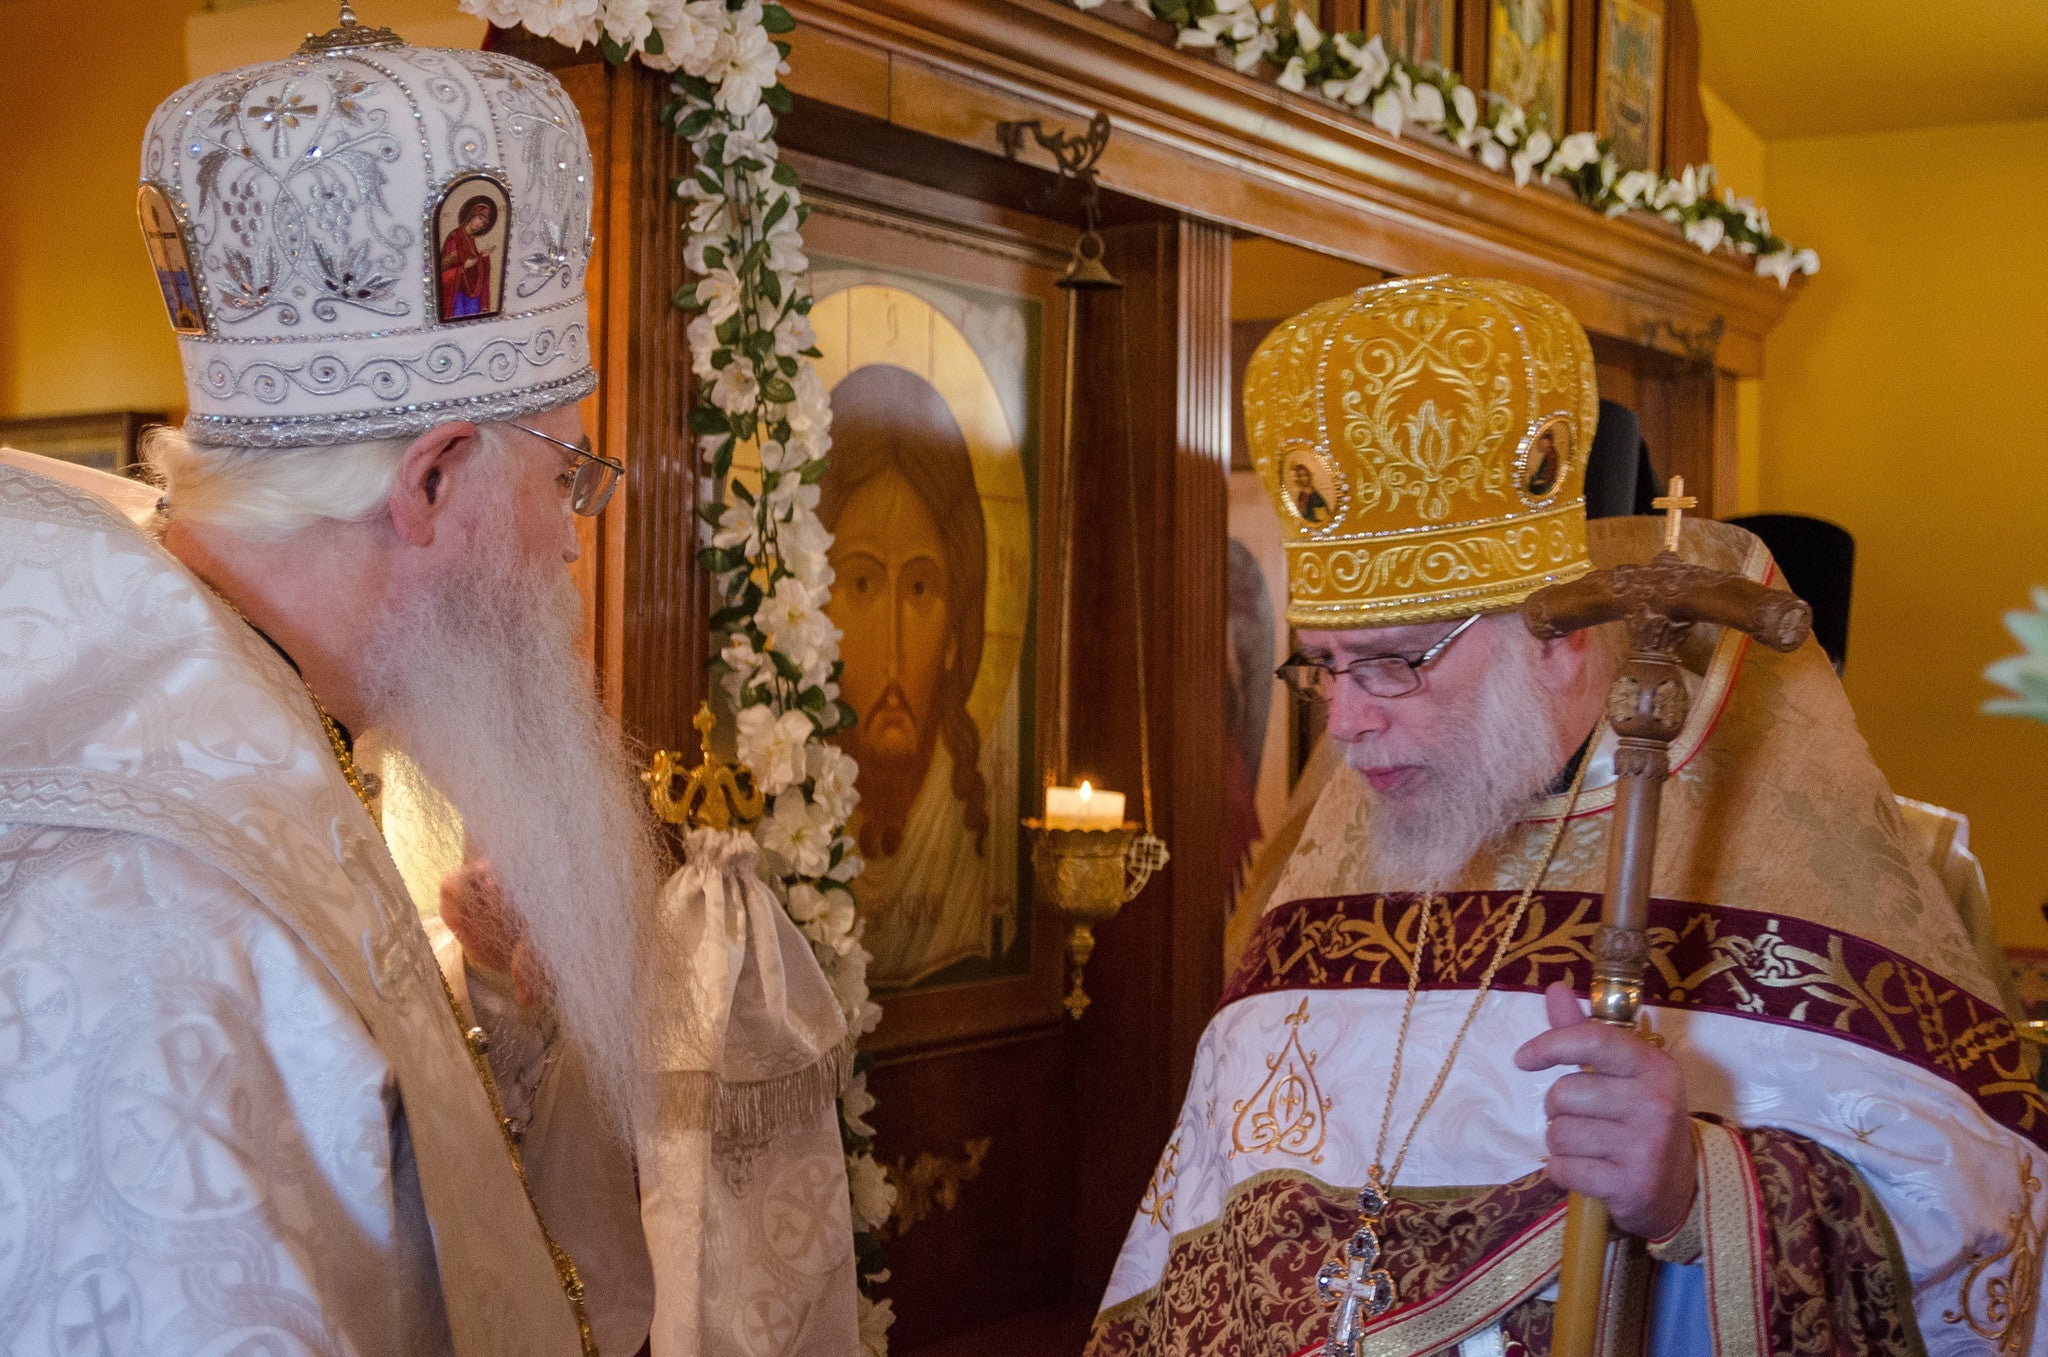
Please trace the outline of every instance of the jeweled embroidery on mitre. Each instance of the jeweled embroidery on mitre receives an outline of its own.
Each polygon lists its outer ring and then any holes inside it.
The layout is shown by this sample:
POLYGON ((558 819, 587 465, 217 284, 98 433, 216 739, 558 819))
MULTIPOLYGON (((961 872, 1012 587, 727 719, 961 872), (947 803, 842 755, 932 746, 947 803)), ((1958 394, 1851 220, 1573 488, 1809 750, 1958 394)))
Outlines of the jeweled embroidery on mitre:
POLYGON ((417 432, 447 418, 500 419, 564 405, 593 389, 584 280, 592 247, 590 154, 575 107, 557 81, 537 68, 503 55, 391 45, 298 56, 215 75, 184 88, 154 114, 142 158, 144 228, 180 341, 191 407, 187 430, 199 441, 257 446, 333 442, 417 432))
POLYGON ((1537 588, 1585 572, 1583 472, 1597 410, 1590 346, 1563 306, 1529 289, 1490 280, 1431 278, 1378 285, 1313 307, 1277 329, 1251 359, 1246 382, 1246 424, 1253 462, 1281 514, 1289 561, 1291 623, 1315 628, 1390 625, 1513 607, 1537 588))

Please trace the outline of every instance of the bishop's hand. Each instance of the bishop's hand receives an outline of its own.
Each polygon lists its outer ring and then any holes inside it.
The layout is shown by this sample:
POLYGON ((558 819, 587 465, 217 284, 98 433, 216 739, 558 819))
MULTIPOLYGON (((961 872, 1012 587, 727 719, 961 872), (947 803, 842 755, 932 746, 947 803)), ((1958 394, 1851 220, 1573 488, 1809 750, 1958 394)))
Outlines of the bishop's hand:
POLYGON ((1694 1197, 1697 1154, 1681 1072, 1668 1054, 1626 1031, 1592 1020, 1568 985, 1558 981, 1544 992, 1551 1029, 1526 1042, 1514 1055, 1518 1068, 1532 1072, 1562 1065, 1580 1067, 1555 1081, 1546 1098, 1547 1175, 1561 1187, 1604 1200, 1617 1227, 1652 1241, 1670 1236, 1686 1221, 1694 1197))
POLYGON ((443 879, 440 889, 440 916, 460 944, 467 962, 474 967, 511 977, 515 1000, 524 1008, 546 1003, 548 992, 545 975, 516 915, 509 909, 485 859, 469 861, 443 879))

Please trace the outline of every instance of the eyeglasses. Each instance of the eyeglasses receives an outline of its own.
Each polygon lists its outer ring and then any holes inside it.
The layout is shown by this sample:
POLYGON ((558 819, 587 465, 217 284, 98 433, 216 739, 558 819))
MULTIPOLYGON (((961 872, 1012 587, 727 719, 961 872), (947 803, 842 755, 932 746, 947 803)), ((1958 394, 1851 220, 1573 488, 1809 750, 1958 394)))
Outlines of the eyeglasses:
POLYGON ((586 440, 583 445, 572 444, 526 426, 509 424, 513 428, 545 441, 576 455, 579 459, 570 487, 570 507, 576 515, 595 517, 603 512, 616 488, 624 469, 622 462, 600 456, 591 451, 586 440))
POLYGON ((1298 698, 1322 704, 1331 700, 1340 674, 1371 695, 1388 698, 1406 695, 1422 686, 1421 669, 1438 659, 1455 639, 1474 624, 1480 615, 1470 616, 1415 659, 1395 654, 1362 657, 1340 668, 1296 654, 1274 672, 1298 698))

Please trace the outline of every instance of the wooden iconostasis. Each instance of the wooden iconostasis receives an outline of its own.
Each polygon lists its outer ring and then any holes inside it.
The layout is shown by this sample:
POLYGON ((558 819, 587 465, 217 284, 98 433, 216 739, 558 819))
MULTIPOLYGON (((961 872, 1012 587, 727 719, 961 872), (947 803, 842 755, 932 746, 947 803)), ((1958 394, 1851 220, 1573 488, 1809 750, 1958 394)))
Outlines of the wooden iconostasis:
MULTIPOLYGON (((1171 45, 1171 30, 1121 5, 1084 13, 1058 0, 788 0, 798 22, 788 79, 798 98, 778 137, 805 186, 822 374, 835 393, 835 455, 819 508, 836 533, 834 598, 862 772, 863 910, 883 1021, 871 1038, 877 1150, 901 1194, 888 1239, 893 1353, 1074 1353, 1177 1115, 1194 1049, 1224 982, 1224 940, 1246 833, 1229 808, 1248 780, 1265 819, 1305 740, 1260 672, 1285 635, 1250 636, 1237 594, 1257 582, 1272 614, 1285 594, 1260 533, 1263 494, 1235 462, 1236 377, 1252 345, 1302 306, 1383 277, 1449 271, 1507 277, 1558 295, 1593 335, 1602 391, 1636 411, 1661 473, 1682 472, 1711 508, 1732 509, 1735 381, 1760 373, 1762 340, 1787 298, 1734 259, 1704 256, 1659 221, 1599 217, 1553 186, 1521 189, 1444 146, 1383 136, 1352 116, 1171 45), (1155 827, 1174 859, 1097 939, 1083 1020, 1065 1016, 1060 925, 1035 907, 1021 815, 1035 813, 1052 764, 1055 476, 1071 379, 1076 446, 1073 771, 1137 796, 1140 704, 1133 638, 1144 636, 1155 827), (1126 287, 1083 299, 1068 354, 1068 295, 1054 286, 1076 237, 1080 209, 1039 159, 1006 160, 994 128, 1017 117, 1078 131, 1100 109, 1115 128, 1101 165, 1108 265, 1126 287)), ((683 280, 681 222, 668 186, 684 169, 682 144, 658 126, 663 79, 508 33, 494 41, 555 68, 584 114, 599 172, 591 294, 601 386, 585 412, 598 449, 628 466, 613 511, 584 529, 588 647, 607 701, 637 745, 690 751, 710 645, 692 529, 699 484, 683 419, 691 393, 683 319, 668 302, 683 280)), ((1641 42, 1602 116, 1596 80, 1602 0, 1528 0, 1524 48, 1561 54, 1568 124, 1629 116, 1666 165, 1705 159, 1690 0, 1627 0, 1662 29, 1654 134, 1646 120, 1641 42)), ((1384 0, 1323 0, 1323 22, 1437 32, 1475 84, 1492 44, 1482 0, 1438 0, 1435 20, 1384 0)))

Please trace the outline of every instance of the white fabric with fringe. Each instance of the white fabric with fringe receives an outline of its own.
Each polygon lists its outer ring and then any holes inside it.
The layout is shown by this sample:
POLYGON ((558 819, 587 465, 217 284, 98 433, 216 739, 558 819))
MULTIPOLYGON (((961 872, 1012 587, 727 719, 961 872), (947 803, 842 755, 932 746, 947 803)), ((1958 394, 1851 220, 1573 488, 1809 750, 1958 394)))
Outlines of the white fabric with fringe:
POLYGON ((810 947, 756 871, 756 844, 743 832, 695 828, 687 836, 685 862, 662 891, 656 920, 657 993, 666 997, 653 1038, 662 1089, 655 1124, 637 1135, 642 1217, 656 1277, 651 1357, 840 1357, 859 1350, 855 1269, 848 1188, 835 1103, 851 1074, 855 1040, 810 947))

